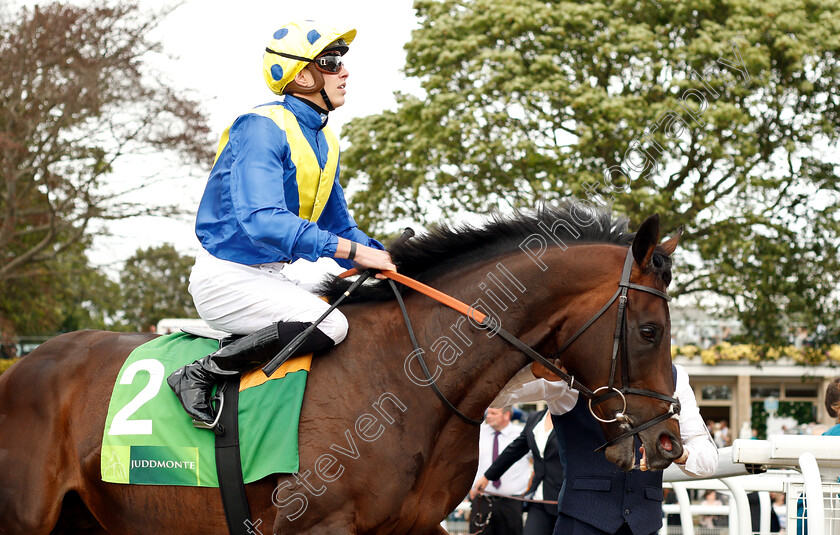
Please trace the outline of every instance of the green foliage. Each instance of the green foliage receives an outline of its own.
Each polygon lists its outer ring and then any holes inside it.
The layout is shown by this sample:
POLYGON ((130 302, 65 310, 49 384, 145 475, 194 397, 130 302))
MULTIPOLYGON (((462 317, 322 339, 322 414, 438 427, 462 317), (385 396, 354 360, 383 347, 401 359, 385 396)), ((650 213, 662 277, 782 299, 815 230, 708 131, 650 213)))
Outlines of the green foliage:
POLYGON ((28 270, 29 276, 25 278, 14 278, 4 282, 0 280, 0 316, 15 327, 9 331, 34 335, 48 335, 86 328, 106 328, 118 309, 120 299, 118 286, 89 264, 84 254, 82 244, 76 244, 63 254, 61 262, 31 266, 28 270))
POLYGON ((752 344, 732 344, 728 342, 722 342, 703 350, 693 345, 677 346, 671 345, 671 357, 683 356, 692 359, 697 356, 704 365, 711 365, 739 361, 752 363, 769 362, 775 362, 781 359, 789 359, 800 365, 829 365, 833 366, 840 362, 840 343, 828 346, 810 346, 796 347, 791 345, 783 346, 760 346, 752 344))
POLYGON ((196 317, 193 302, 188 292, 189 276, 193 261, 193 257, 181 256, 172 245, 166 244, 162 246, 139 249, 126 263, 126 267, 121 275, 122 305, 125 321, 135 329, 145 331, 162 319, 168 317, 196 317))
MULTIPOLYGON (((805 401, 780 401, 777 413, 778 417, 785 417, 789 416, 795 418, 798 424, 807 424, 815 421, 816 415, 816 409, 813 403, 805 401)), ((758 431, 757 438, 763 440, 767 438, 767 425, 768 413, 765 411, 763 402, 754 400, 751 404, 751 427, 758 431)))
POLYGON ((782 344, 790 324, 838 328, 840 274, 840 197, 837 165, 829 158, 840 140, 840 103, 835 94, 840 81, 840 1, 797 0, 708 2, 704 0, 566 1, 416 0, 420 25, 407 45, 406 75, 421 80, 422 96, 397 93, 397 110, 353 120, 346 129, 351 145, 342 155, 343 170, 356 193, 351 200, 360 226, 382 232, 391 221, 413 220, 428 224, 466 210, 478 213, 513 210, 574 195, 628 214, 636 226, 651 212, 660 212, 666 234, 685 224, 674 293, 723 296, 727 310, 741 318, 752 342, 782 344))
POLYGON ((160 199, 161 203, 138 202, 136 192, 148 184, 176 176, 156 175, 157 169, 140 169, 150 174, 126 186, 110 177, 116 163, 129 154, 154 154, 171 158, 173 168, 188 162, 207 165, 212 159, 213 145, 206 120, 196 102, 181 96, 148 66, 147 61, 161 46, 148 36, 168 12, 149 13, 141 10, 137 2, 95 1, 83 7, 56 1, 17 11, 0 10, 0 135, 0 332, 6 339, 17 333, 44 333, 57 329, 98 326, 103 318, 103 302, 111 302, 113 287, 103 276, 94 272, 84 257, 94 228, 101 228, 101 222, 144 214, 172 213, 171 199, 160 199), (70 311, 74 299, 80 310, 70 311))

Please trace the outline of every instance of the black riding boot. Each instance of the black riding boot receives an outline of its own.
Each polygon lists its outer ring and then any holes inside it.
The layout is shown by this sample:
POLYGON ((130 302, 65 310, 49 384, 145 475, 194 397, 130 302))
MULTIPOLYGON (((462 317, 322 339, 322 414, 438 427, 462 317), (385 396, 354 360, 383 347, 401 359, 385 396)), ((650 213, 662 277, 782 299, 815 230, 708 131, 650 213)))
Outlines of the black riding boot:
MULTIPOLYGON (((187 413, 196 421, 211 424, 216 419, 209 401, 213 385, 226 377, 250 370, 274 357, 278 353, 301 332, 312 324, 301 322, 279 322, 233 341, 215 352, 177 370, 168 377, 167 382, 176 394, 187 413)), ((289 358, 328 349, 334 346, 333 340, 319 329, 315 330, 289 358)))

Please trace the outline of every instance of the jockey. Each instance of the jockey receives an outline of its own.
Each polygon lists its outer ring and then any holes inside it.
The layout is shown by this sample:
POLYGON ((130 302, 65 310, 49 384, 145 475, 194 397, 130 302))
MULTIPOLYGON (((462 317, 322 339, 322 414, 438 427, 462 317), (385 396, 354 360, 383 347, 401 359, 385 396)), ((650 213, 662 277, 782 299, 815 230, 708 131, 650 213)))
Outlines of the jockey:
MULTIPOLYGON (((335 29, 310 21, 289 23, 275 32, 263 56, 263 76, 270 89, 284 99, 260 106, 238 117, 223 134, 197 214, 196 233, 203 247, 191 272, 189 289, 200 316, 213 328, 245 336, 171 374, 167 381, 197 425, 206 428, 215 420, 209 397, 214 384, 224 376, 237 375, 269 360, 326 311, 328 304, 282 272, 286 265, 300 258, 312 261, 329 256, 343 266, 396 270, 382 244, 360 231, 349 212, 339 179, 339 142, 327 124, 329 112, 344 105, 348 72, 342 60, 356 34, 356 29, 335 29)), ((344 340, 348 327, 346 318, 336 308, 319 326, 292 357, 328 349, 344 340)))

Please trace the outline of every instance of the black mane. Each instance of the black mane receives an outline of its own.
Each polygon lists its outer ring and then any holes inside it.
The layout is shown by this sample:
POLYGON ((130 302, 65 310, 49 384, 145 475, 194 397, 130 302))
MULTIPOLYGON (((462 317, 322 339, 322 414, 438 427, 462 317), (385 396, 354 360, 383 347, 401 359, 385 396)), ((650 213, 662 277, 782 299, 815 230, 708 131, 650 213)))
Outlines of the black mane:
MULTIPOLYGON (((495 215, 486 223, 478 227, 465 224, 454 226, 443 224, 434 227, 427 233, 416 237, 401 245, 389 249, 392 259, 401 274, 426 282, 456 266, 463 266, 498 256, 519 249, 522 242, 536 233, 546 238, 549 229, 556 228, 555 235, 566 245, 586 243, 603 243, 627 246, 631 244, 635 234, 627 231, 628 218, 624 216, 613 216, 611 211, 572 201, 566 201, 557 206, 541 206, 532 211, 518 211, 510 216, 495 215)), ((379 281, 359 287, 345 302, 368 300, 385 300, 395 297, 386 281, 379 281)), ((318 293, 332 300, 342 294, 352 282, 345 279, 334 278, 321 283, 318 293)))

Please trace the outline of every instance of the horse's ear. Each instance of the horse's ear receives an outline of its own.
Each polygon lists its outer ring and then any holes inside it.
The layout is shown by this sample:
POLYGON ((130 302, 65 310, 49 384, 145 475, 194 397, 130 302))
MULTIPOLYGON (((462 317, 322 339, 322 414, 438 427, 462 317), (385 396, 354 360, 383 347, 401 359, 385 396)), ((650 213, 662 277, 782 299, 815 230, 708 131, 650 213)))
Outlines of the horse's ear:
POLYGON ((660 246, 662 250, 666 255, 671 256, 674 252, 684 231, 684 225, 681 225, 673 235, 663 242, 660 246))
POLYGON ((659 237, 659 215, 656 213, 646 218, 639 229, 636 233, 632 246, 633 255, 636 263, 640 268, 645 269, 649 266, 655 249, 658 243, 659 237))

